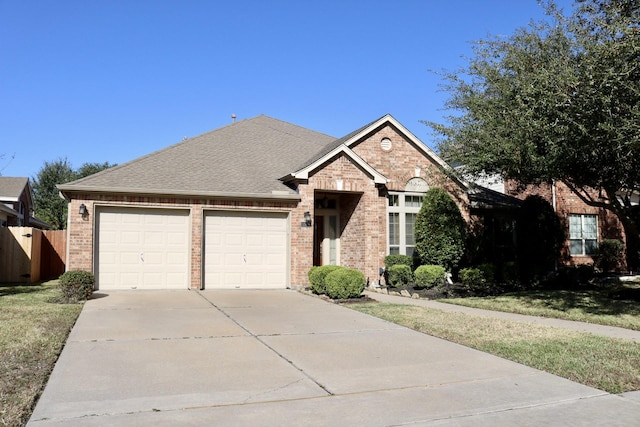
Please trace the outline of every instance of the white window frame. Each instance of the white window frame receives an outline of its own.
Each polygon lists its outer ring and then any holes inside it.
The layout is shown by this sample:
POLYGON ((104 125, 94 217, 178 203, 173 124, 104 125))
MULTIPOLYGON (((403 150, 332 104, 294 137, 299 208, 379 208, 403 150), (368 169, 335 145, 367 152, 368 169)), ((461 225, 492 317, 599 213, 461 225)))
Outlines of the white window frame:
POLYGON ((387 246, 386 250, 387 254, 392 254, 392 247, 398 249, 397 253, 403 255, 412 255, 412 253, 415 248, 415 241, 412 245, 407 243, 407 236, 406 229, 407 223, 406 219, 408 214, 418 214, 422 205, 422 198, 424 197, 424 193, 409 192, 389 192, 388 195, 398 198, 398 206, 390 206, 389 199, 391 198, 387 196, 387 246), (391 245, 391 227, 389 219, 391 213, 398 214, 398 233, 399 237, 397 245, 391 245), (406 198, 409 196, 416 196, 420 198, 420 202, 418 206, 406 206, 406 198), (408 249, 412 249, 410 253, 407 253, 408 249))
POLYGON ((595 256, 599 241, 598 220, 598 215, 594 214, 569 214, 569 251, 571 256, 595 256), (587 232, 585 224, 585 220, 587 217, 595 219, 595 238, 590 238, 584 235, 588 233, 587 232), (595 246, 593 252, 589 253, 586 253, 587 241, 595 240, 595 246), (575 223, 572 218, 580 218, 580 230, 573 230, 571 224, 575 223), (572 249, 572 243, 578 241, 580 242, 580 252, 576 253, 572 249))

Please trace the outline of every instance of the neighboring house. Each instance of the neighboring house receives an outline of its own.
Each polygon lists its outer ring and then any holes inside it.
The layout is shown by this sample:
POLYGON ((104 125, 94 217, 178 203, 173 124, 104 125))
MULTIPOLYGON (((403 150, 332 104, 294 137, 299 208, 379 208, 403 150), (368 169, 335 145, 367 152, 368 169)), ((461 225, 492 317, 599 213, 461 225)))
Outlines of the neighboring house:
POLYGON ((431 187, 441 187, 450 194, 467 221, 518 205, 511 197, 478 187, 472 188, 449 173, 449 166, 407 129, 389 114, 339 139, 265 116, 240 121, 129 162, 58 187, 69 202, 67 270, 80 269, 94 272, 98 289, 225 288, 281 288, 308 285, 308 270, 315 265, 336 264, 358 269, 373 283, 378 282, 386 254, 412 254, 415 245, 413 227, 423 194, 431 187))
POLYGON ((49 229, 50 225, 43 221, 31 215, 33 211, 33 195, 31 186, 28 178, 24 177, 4 177, 0 176, 0 226, 4 227, 13 226, 17 226, 32 227, 40 229, 49 229))
MULTIPOLYGON (((597 251, 599 242, 605 239, 615 239, 624 241, 624 231, 622 225, 615 214, 602 208, 590 206, 583 201, 562 182, 556 181, 550 184, 543 184, 535 186, 527 186, 523 188, 513 181, 506 181, 505 186, 505 192, 511 196, 523 199, 530 195, 539 195, 549 202, 566 228, 567 239, 562 252, 563 264, 570 265, 592 264, 597 251)), ((593 197, 597 200, 598 193, 593 189, 593 197)))

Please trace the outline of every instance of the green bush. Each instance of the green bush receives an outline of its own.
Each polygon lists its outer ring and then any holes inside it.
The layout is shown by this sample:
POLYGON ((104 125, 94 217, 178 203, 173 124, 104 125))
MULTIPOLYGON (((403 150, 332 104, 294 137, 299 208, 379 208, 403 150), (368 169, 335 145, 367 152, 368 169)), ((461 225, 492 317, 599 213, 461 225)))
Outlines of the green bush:
POLYGON ((394 265, 404 265, 413 266, 413 257, 408 255, 393 254, 385 257, 384 261, 386 269, 388 269, 394 265))
POLYGON ((505 283, 509 285, 514 285, 518 284, 519 280, 519 265, 515 262, 506 262, 503 266, 502 272, 504 284, 505 283))
POLYGON ((482 291, 486 287, 487 283, 483 272, 478 268, 466 268, 460 270, 459 275, 462 285, 464 289, 470 292, 475 292, 482 291))
POLYGON ((386 270, 387 285, 395 288, 396 287, 406 285, 412 281, 413 277, 410 265, 401 264, 393 265, 386 270))
POLYGON ((59 284, 64 300, 71 302, 84 301, 91 297, 94 287, 95 279, 93 274, 85 271, 74 270, 72 271, 68 271, 61 275, 59 279, 59 284))
POLYGON ((611 239, 605 239, 600 242, 598 246, 598 253, 595 259, 595 265, 600 271, 607 272, 614 271, 620 265, 623 260, 624 243, 619 240, 611 239))
POLYGON ((415 287, 419 289, 429 289, 438 286, 442 286, 445 280, 446 271, 444 267, 437 265, 424 265, 419 267, 414 271, 415 281, 415 287))
POLYGON ((466 224, 457 205, 445 190, 437 188, 432 188, 424 196, 422 206, 416 218, 415 227, 416 250, 419 255, 421 264, 430 265, 443 265, 449 272, 457 267, 463 255, 466 237, 466 224))
POLYGON ((326 295, 333 299, 340 299, 355 298, 360 296, 365 288, 366 282, 364 274, 358 270, 346 268, 342 268, 334 270, 327 275, 325 279, 326 285, 326 295))
POLYGON ((320 295, 326 293, 326 276, 330 273, 338 269, 344 269, 345 267, 333 265, 326 265, 322 266, 315 266, 310 269, 308 273, 308 277, 311 285, 311 290, 315 293, 320 295))
POLYGON ((482 264, 481 264, 476 267, 482 272, 486 284, 493 284, 495 281, 495 276, 496 268, 493 264, 488 263, 482 264))

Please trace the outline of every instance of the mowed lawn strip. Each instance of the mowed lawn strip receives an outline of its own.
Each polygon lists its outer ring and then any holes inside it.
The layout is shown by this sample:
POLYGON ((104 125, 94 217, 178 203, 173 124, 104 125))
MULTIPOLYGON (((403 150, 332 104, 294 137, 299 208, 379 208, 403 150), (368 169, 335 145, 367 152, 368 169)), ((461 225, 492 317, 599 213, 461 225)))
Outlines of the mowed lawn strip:
POLYGON ((576 382, 615 394, 629 391, 640 390, 640 344, 632 341, 616 339, 541 325, 537 325, 461 313, 449 312, 416 306, 382 303, 359 303, 346 305, 350 308, 421 332, 479 350, 566 378, 576 382))
POLYGON ((57 281, 51 281, 41 284, 0 284, 0 425, 25 425, 39 396, 45 385, 70 331, 82 308, 82 304, 60 304, 53 302, 60 294, 57 288, 57 281))
POLYGON ((611 299, 609 290, 586 290, 582 291, 574 290, 534 291, 505 294, 497 296, 442 299, 440 302, 490 310, 578 321, 619 327, 636 330, 640 330, 640 304, 633 300, 611 299))

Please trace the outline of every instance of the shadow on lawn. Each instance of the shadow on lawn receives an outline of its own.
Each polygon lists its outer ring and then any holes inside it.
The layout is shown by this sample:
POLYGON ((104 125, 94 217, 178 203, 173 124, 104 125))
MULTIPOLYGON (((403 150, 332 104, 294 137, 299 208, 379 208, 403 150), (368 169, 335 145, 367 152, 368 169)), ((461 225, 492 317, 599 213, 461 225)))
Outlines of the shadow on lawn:
POLYGON ((0 296, 24 294, 36 292, 40 292, 46 289, 42 282, 38 282, 34 283, 0 283, 0 296))
POLYGON ((547 308, 561 311, 578 310, 594 315, 623 315, 640 316, 640 289, 626 288, 621 289, 601 290, 587 290, 581 291, 575 290, 557 291, 540 291, 521 294, 514 297, 526 305, 533 307, 547 308))

